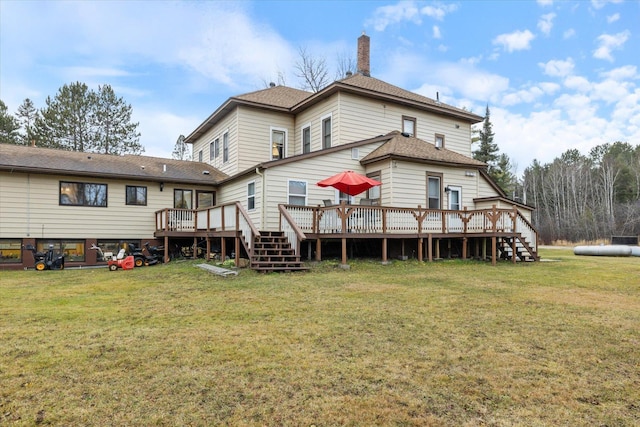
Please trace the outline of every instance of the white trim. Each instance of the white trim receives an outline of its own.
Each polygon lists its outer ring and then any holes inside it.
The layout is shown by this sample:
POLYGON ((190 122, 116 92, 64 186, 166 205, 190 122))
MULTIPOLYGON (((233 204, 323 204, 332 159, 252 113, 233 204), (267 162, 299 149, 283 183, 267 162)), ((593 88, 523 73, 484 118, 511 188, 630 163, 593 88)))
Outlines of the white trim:
POLYGON ((286 128, 278 127, 274 126, 270 126, 270 131, 269 156, 270 160, 274 160, 272 149, 273 149, 273 136, 274 132, 280 132, 284 133, 283 150, 282 158, 286 158, 288 150, 287 148, 288 144, 288 129, 286 128))
POLYGON ((329 148, 334 146, 334 137, 333 124, 332 113, 329 113, 325 115, 320 117, 320 148, 322 149, 329 148), (330 119, 331 129, 331 135, 330 133, 331 138, 330 145, 329 147, 325 147, 324 142, 324 122, 326 119, 330 119))
MULTIPOLYGON (((289 178, 288 180, 287 178, 287 204, 291 204, 290 201, 290 196, 292 196, 289 191, 291 182, 298 182, 303 183, 305 184, 305 188, 304 201, 303 205, 306 206, 308 197, 309 187, 308 183, 306 180, 296 179, 289 178)), ((294 197, 302 197, 302 195, 298 194, 293 194, 294 197)))
POLYGON ((460 186, 449 185, 450 193, 449 191, 447 195, 448 201, 447 200, 449 210, 453 210, 452 203, 452 199, 451 195, 454 191, 458 193, 458 208, 455 210, 461 210, 462 208, 462 187, 460 186))
POLYGON ((305 154, 304 149, 304 131, 309 128, 309 151, 310 153, 312 151, 311 146, 311 135, 312 137, 311 128, 311 122, 309 122, 301 126, 300 137, 301 145, 300 152, 301 154, 305 154))
POLYGON ((256 182, 257 181, 254 180, 247 182, 247 210, 250 211, 254 211, 256 208, 256 182), (249 187, 252 183, 253 185, 253 194, 252 196, 249 192, 249 187), (249 201, 252 197, 253 199, 253 208, 250 208, 250 204, 249 201))

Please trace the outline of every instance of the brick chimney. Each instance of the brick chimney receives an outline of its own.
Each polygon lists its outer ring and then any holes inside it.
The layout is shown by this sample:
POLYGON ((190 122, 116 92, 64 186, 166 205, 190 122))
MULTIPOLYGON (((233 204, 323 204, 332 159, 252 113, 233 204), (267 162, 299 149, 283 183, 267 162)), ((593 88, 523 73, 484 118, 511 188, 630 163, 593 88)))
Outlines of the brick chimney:
POLYGON ((370 77, 370 37, 366 35, 363 30, 362 35, 358 39, 357 64, 357 72, 365 76, 370 77))

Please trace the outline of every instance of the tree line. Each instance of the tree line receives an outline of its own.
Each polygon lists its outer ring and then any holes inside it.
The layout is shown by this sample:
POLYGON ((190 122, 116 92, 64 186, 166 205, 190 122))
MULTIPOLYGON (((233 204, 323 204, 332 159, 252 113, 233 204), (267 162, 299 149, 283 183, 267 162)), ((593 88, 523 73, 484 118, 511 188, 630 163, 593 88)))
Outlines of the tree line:
POLYGON ((139 124, 132 122, 132 108, 122 97, 117 97, 110 85, 99 86, 97 90, 92 90, 84 83, 77 82, 62 86, 53 98, 47 97, 44 108, 37 109, 32 100, 28 98, 20 105, 15 116, 9 114, 7 106, 0 99, 0 142, 4 143, 52 148, 65 150, 109 154, 142 154, 145 148, 139 143, 140 134, 137 129, 139 124))
POLYGON ((548 164, 542 164, 535 160, 525 171, 521 183, 521 194, 525 201, 535 207, 532 220, 544 242, 548 243, 558 240, 564 240, 574 242, 585 240, 592 241, 609 238, 614 235, 635 236, 640 235, 640 145, 634 146, 628 143, 619 141, 595 146, 586 156, 574 149, 568 150, 548 164))

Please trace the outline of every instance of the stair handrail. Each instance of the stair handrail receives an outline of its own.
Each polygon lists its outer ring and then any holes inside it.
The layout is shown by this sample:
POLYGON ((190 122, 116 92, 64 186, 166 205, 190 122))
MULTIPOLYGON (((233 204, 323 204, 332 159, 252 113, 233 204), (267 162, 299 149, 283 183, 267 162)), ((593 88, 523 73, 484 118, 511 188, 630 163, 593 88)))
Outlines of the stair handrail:
POLYGON ((280 227, 279 231, 283 232, 291 244, 294 249, 296 256, 300 256, 300 245, 303 240, 306 240, 306 235, 293 219, 287 209, 286 205, 280 204, 278 206, 280 214, 280 227))

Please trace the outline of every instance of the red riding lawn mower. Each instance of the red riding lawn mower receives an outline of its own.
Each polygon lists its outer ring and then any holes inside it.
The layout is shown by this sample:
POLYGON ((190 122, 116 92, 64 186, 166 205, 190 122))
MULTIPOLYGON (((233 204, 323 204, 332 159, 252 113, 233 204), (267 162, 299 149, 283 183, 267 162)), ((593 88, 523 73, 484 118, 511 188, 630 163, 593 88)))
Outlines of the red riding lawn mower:
POLYGON ((107 262, 110 271, 115 271, 119 268, 122 268, 124 270, 129 270, 134 269, 135 265, 135 259, 133 255, 126 256, 126 252, 124 248, 119 251, 117 255, 114 256, 112 252, 104 253, 101 248, 93 244, 90 249, 98 251, 99 257, 102 260, 107 262))

